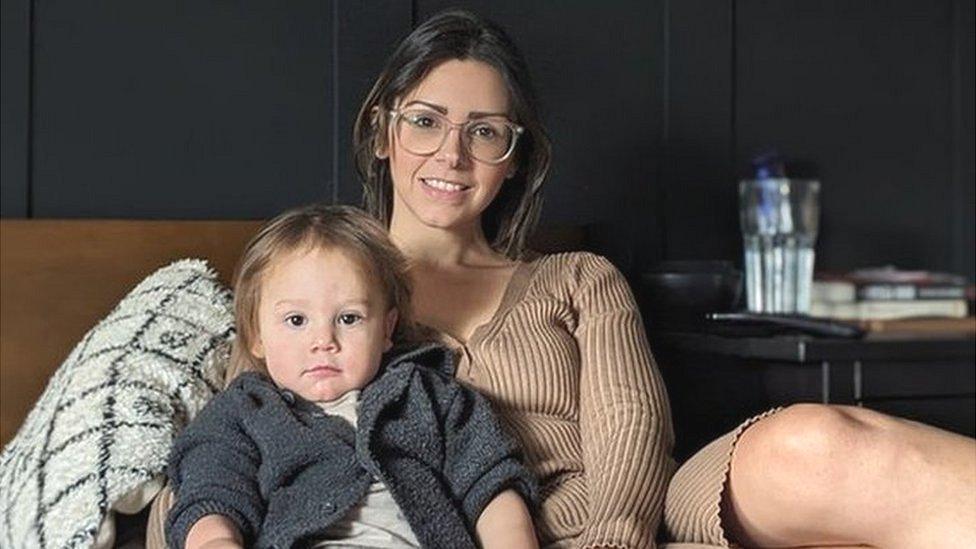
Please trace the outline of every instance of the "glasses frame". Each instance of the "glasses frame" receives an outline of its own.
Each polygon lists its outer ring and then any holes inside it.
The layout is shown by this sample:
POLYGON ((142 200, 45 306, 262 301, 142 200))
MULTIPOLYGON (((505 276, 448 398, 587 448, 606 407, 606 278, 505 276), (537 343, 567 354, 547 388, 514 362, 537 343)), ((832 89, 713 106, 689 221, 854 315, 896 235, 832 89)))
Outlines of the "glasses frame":
MULTIPOLYGON (((420 156, 431 156, 440 151, 452 129, 459 129, 465 153, 473 159, 488 164, 497 165, 509 159, 514 152, 519 138, 524 133, 525 128, 505 118, 504 123, 514 133, 508 149, 503 156, 494 161, 478 158, 471 151, 471 141, 462 130, 473 124, 477 123, 482 119, 474 119, 459 123, 452 122, 445 115, 426 109, 442 118, 448 128, 443 134, 440 142, 430 153, 420 153, 407 149, 411 153, 420 156)), ((394 109, 387 112, 391 118, 391 126, 396 139, 400 140, 397 130, 397 124, 406 112, 425 109, 418 109, 409 108, 405 109, 394 109)), ((491 118, 504 118, 495 116, 491 118)))

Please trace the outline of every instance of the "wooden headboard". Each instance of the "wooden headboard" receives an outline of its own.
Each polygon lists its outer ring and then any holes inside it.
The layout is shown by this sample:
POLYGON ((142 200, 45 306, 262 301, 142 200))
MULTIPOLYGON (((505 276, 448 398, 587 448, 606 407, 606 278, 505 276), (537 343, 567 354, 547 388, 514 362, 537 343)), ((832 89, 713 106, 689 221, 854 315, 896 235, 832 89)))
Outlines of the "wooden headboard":
POLYGON ((111 310, 123 296, 152 271, 175 260, 190 257, 206 258, 228 284, 237 260, 247 241, 261 225, 261 221, 139 221, 117 220, 1 220, 0 225, 0 445, 6 444, 13 436, 55 370, 85 333, 111 310))
MULTIPOLYGON (((206 258, 228 284, 237 260, 246 243, 261 225, 262 221, 169 221, 89 220, 0 220, 0 395, 0 446, 10 440, 43 390, 49 378, 85 333, 99 320, 107 315, 123 296, 152 271, 175 260, 189 257, 206 258)), ((577 227, 550 228, 538 232, 531 244, 534 249, 547 252, 582 248, 585 229, 577 227)))

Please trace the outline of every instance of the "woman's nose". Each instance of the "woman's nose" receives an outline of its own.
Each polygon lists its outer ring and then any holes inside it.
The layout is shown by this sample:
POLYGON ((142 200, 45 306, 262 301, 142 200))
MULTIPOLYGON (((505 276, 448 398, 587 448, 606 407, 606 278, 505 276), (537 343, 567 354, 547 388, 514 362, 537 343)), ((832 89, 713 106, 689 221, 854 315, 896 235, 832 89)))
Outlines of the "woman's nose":
POLYGON ((461 130, 460 128, 450 128, 447 135, 445 137, 444 142, 436 154, 436 158, 440 161, 447 163, 451 168, 455 168, 463 162, 465 158, 465 153, 461 130))

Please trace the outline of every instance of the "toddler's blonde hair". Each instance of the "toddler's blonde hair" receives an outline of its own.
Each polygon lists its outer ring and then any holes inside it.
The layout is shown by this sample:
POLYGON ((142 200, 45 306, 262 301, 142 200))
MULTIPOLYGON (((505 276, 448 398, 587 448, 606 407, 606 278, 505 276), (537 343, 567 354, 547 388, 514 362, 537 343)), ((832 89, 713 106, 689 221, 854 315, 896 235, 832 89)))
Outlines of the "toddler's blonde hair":
POLYGON ((407 261, 388 237, 384 228, 364 211, 350 206, 314 204, 286 211, 266 224, 247 245, 234 274, 234 310, 237 334, 232 346, 230 361, 225 379, 228 383, 243 371, 254 370, 267 373, 264 361, 254 356, 250 350, 258 333, 258 312, 262 282, 273 262, 283 254, 299 250, 323 248, 343 251, 356 261, 364 273, 381 289, 387 309, 394 308, 398 309, 398 321, 392 340, 398 344, 412 338, 413 333, 410 308, 411 292, 407 261))

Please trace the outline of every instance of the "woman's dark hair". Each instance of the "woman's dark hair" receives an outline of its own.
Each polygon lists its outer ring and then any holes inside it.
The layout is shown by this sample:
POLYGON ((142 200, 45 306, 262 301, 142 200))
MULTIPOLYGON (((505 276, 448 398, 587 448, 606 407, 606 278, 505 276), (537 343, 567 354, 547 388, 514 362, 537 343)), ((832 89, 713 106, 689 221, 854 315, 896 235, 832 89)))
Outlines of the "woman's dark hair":
POLYGON ((516 172, 502 187, 498 195, 482 216, 482 225, 486 238, 495 250, 513 259, 519 258, 524 251, 527 238, 537 223, 542 200, 541 189, 550 165, 551 146, 538 115, 537 104, 524 58, 511 40, 499 26, 466 11, 450 10, 431 17, 404 39, 392 55, 367 96, 356 118, 353 138, 356 167, 364 186, 364 208, 388 227, 392 216, 393 191, 388 158, 378 158, 375 153, 388 148, 389 111, 395 108, 397 101, 412 90, 434 67, 448 60, 476 60, 492 66, 502 77, 508 91, 514 121, 526 128, 515 149, 516 172))

